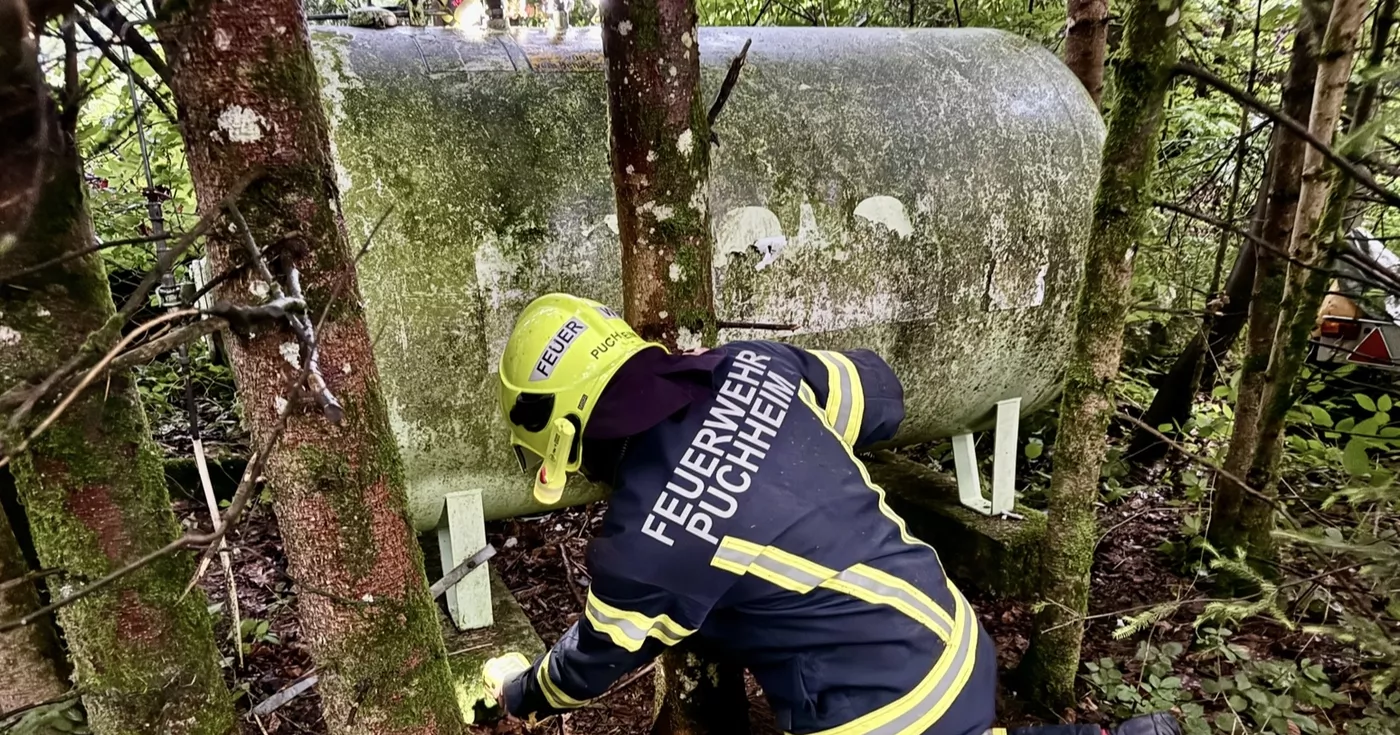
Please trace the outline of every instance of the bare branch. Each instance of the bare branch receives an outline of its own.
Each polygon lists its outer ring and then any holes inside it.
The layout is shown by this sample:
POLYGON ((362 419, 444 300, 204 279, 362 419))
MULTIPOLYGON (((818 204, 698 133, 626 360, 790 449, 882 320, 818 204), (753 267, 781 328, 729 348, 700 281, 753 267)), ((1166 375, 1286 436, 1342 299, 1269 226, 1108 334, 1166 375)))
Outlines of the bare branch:
POLYGON ((116 356, 123 349, 142 334, 158 326, 177 319, 199 314, 196 310, 188 309, 168 313, 139 326, 124 337, 112 348, 104 356, 94 368, 86 372, 83 378, 33 431, 16 447, 0 459, 0 468, 6 466, 14 456, 24 451, 40 435, 49 428, 72 404, 116 356))
POLYGON ((1311 133, 1305 124, 1299 122, 1208 71, 1189 63, 1179 62, 1173 68, 1175 73, 1193 77, 1222 92, 1236 101, 1268 117, 1314 148, 1328 160, 1364 187, 1374 192, 1390 205, 1400 207, 1400 196, 1383 187, 1366 171, 1342 155, 1311 133))
POLYGON ((15 281, 56 266, 108 249, 126 245, 149 243, 169 239, 169 234, 157 236, 147 236, 107 241, 85 248, 69 252, 46 261, 13 272, 0 274, 0 284, 15 281))
POLYGON ((169 119, 173 121, 179 119, 156 91, 117 54, 113 50, 108 40, 98 33, 87 20, 80 18, 76 21, 78 26, 101 51, 104 57, 118 69, 124 73, 128 74, 132 80, 142 91, 146 98, 150 101, 169 119))
POLYGON ((751 39, 747 39, 739 54, 732 61, 716 98, 708 112, 708 123, 712 127, 726 104, 738 80, 751 44, 751 39))
POLYGON ((136 24, 128 20, 120 11, 112 0, 95 0, 90 4, 84 1, 79 4, 86 8, 132 51, 142 57, 166 85, 170 85, 173 77, 169 67, 161 56, 140 33, 136 24))

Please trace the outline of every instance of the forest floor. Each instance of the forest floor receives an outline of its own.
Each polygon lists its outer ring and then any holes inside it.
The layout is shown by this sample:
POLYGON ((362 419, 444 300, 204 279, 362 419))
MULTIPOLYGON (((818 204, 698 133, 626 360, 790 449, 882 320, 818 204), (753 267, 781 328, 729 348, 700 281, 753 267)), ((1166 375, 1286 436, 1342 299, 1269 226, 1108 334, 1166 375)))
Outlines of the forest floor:
MULTIPOLYGON (((1196 631, 1193 622, 1206 600, 1191 577, 1171 568, 1170 558, 1157 550, 1165 542, 1180 538, 1182 508, 1149 490, 1101 511, 1102 539, 1097 547, 1083 660, 1114 659, 1127 681, 1148 675, 1137 655, 1144 636, 1160 647, 1173 641, 1190 650, 1196 631), (1112 636, 1122 617, 1170 600, 1192 601, 1127 641, 1112 636)), ((285 558, 273 515, 267 505, 257 504, 233 536, 245 652, 241 665, 234 654, 222 572, 216 562, 201 583, 220 616, 219 632, 229 686, 236 692, 245 735, 326 732, 314 688, 272 713, 253 720, 250 709, 313 670, 296 615, 296 590, 286 575, 285 558)), ((579 616, 588 581, 584 558, 587 541, 600 525, 605 502, 591 506, 488 524, 488 537, 499 553, 493 561, 547 645, 556 640, 579 616)), ((628 678, 608 696, 568 716, 527 728, 517 721, 472 729, 478 735, 521 732, 596 735, 643 733, 649 728, 654 690, 651 676, 628 678)), ((1339 693, 1347 695, 1349 682, 1360 678, 1353 659, 1329 641, 1256 618, 1240 627, 1228 641, 1256 659, 1312 660, 1343 685, 1339 693)), ((1000 672, 1013 672, 1028 644, 1032 613, 1026 601, 988 598, 967 590, 983 624, 997 645, 1000 672)), ((1123 703, 1099 700, 1091 688, 1075 709, 1059 713, 1029 711, 1017 700, 1011 678, 1003 676, 1000 725, 1063 721, 1103 721, 1123 703)), ((1201 682, 1231 675, 1231 664, 1189 650, 1170 664, 1185 690, 1210 713, 1226 709, 1225 698, 1203 693, 1201 682)), ((755 735, 777 733, 757 685, 749 681, 755 735)), ((200 505, 182 500, 176 507, 187 524, 205 516, 200 505)), ((1343 719, 1365 699, 1352 697, 1357 704, 1331 709, 1329 717, 1343 719)))

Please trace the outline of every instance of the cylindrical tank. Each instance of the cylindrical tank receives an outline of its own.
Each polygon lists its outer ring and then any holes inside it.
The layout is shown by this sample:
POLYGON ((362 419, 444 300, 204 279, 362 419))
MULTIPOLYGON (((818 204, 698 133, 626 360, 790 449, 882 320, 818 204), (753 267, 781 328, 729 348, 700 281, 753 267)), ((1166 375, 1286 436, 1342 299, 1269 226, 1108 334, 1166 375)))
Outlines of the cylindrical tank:
MULTIPOLYGON (((727 321, 798 324, 794 332, 728 330, 723 339, 765 337, 830 348, 868 347, 885 356, 907 386, 908 414, 898 444, 990 427, 995 402, 1020 395, 1028 412, 1054 397, 1071 336, 1071 318, 1104 134, 1100 116, 1074 76, 1047 51, 1020 37, 992 30, 703 28, 698 41, 710 96, 747 38, 753 41, 742 76, 718 122, 710 192, 718 312, 727 321)), ((443 494, 480 487, 488 519, 538 510, 512 458, 496 398, 495 367, 517 311, 535 296, 558 289, 620 305, 620 259, 607 147, 606 93, 598 28, 489 34, 448 29, 317 29, 312 34, 331 124, 343 205, 353 241, 366 236, 382 213, 394 206, 359 272, 393 425, 403 449, 414 523, 424 530, 439 522, 443 494)), ((582 502, 600 493, 580 482, 566 493, 566 503, 582 502)))

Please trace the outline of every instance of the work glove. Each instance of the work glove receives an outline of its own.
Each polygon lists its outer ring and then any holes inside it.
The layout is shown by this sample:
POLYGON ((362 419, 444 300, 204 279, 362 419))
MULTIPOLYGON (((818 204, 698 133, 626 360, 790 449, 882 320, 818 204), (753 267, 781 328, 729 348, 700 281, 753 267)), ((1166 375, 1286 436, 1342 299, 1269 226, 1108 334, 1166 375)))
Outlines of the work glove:
POLYGON ((511 652, 502 656, 490 659, 483 665, 482 674, 487 690, 500 705, 505 684, 520 673, 528 670, 531 664, 523 654, 516 652, 511 652))
POLYGON ((1178 722, 1174 716, 1167 712, 1158 712, 1131 718, 1109 729, 1110 735, 1181 735, 1182 731, 1178 722))

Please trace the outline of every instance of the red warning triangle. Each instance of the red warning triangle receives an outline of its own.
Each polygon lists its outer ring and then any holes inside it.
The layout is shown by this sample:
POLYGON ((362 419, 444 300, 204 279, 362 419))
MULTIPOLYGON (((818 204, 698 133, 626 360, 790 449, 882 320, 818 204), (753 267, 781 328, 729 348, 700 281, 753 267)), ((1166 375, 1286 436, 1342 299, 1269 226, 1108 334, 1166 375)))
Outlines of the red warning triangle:
POLYGON ((1392 360, 1388 346, 1380 328, 1373 328, 1354 349, 1349 358, 1349 362, 1384 365, 1392 365, 1392 360))

